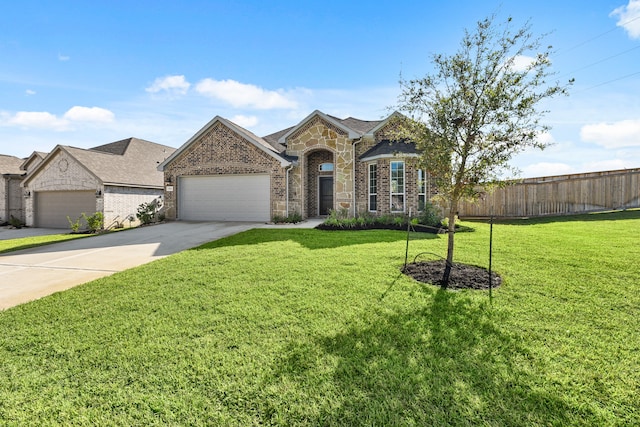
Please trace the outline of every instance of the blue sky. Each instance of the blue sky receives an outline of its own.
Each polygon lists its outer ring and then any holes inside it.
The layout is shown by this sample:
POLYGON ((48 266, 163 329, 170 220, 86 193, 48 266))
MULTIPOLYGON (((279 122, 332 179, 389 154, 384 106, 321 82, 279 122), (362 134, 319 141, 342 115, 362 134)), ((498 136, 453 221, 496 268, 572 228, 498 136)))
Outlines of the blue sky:
POLYGON ((555 144, 546 150, 526 152, 512 160, 525 177, 640 167, 640 0, 556 1, 487 0, 433 1, 239 1, 25 1, 4 3, 0 21, 0 154, 26 157, 34 151, 49 151, 58 144, 87 148, 134 136, 178 148, 214 116, 221 115, 262 136, 293 125, 316 109, 335 116, 377 120, 389 112, 398 99, 400 74, 407 78, 421 77, 433 71, 430 58, 433 53, 455 53, 465 29, 473 30, 476 22, 496 12, 500 21, 511 15, 518 26, 530 18, 534 34, 549 33, 544 40, 555 48, 552 67, 560 81, 576 78, 570 96, 548 101, 544 122, 553 127, 545 138, 555 144))

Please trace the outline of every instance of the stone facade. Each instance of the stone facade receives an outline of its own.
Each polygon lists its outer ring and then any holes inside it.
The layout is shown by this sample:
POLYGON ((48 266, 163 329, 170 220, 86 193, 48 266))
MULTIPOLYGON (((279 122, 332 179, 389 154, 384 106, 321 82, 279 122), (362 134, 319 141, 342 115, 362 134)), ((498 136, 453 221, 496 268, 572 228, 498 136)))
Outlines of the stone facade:
POLYGON ((198 175, 203 176, 241 174, 269 174, 271 183, 271 209, 272 215, 286 216, 286 170, 281 165, 279 161, 253 145, 232 129, 218 121, 169 163, 164 170, 165 182, 165 212, 167 219, 175 219, 179 217, 176 186, 180 176, 198 175), (166 191, 167 186, 173 187, 174 191, 166 191))
POLYGON ((353 213, 353 149, 352 142, 344 131, 318 117, 312 119, 293 134, 287 138, 287 155, 297 156, 299 160, 298 166, 291 170, 291 183, 296 189, 295 193, 290 193, 290 213, 295 213, 296 207, 304 218, 317 216, 317 191, 318 187, 316 170, 323 158, 334 162, 334 172, 325 175, 334 175, 334 209, 346 209, 353 213), (323 152, 322 157, 313 153, 323 152))

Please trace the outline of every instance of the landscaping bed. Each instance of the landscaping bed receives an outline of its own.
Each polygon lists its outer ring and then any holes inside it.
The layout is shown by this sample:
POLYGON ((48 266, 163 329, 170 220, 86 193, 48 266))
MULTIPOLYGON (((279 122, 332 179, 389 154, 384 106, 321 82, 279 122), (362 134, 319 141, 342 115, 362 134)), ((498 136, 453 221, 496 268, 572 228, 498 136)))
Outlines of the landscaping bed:
MULTIPOLYGON (((485 268, 472 265, 457 263, 453 262, 448 285, 444 288, 455 290, 463 289, 486 290, 490 288, 489 271, 485 268)), ((420 282, 442 286, 441 282, 443 277, 446 264, 445 260, 411 263, 402 269, 403 273, 420 282)), ((502 278, 494 272, 491 273, 491 287, 495 289, 502 284, 502 278)))
MULTIPOLYGON (((407 231, 407 224, 400 225, 394 224, 378 224, 380 223, 366 224, 340 225, 323 223, 315 227, 316 228, 321 230, 336 231, 343 231, 347 230, 351 231, 366 230, 372 230, 376 229, 381 230, 392 230, 407 231)), ((418 224, 410 225, 410 231, 437 234, 441 234, 446 233, 446 227, 435 227, 418 224)))

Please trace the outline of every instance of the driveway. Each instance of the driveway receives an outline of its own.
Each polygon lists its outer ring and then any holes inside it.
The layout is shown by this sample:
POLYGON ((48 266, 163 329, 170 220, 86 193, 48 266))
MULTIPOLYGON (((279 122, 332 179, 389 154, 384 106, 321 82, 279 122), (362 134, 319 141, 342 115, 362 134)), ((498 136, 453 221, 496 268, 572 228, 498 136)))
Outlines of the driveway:
POLYGON ((0 256, 0 310, 4 309, 60 291, 102 277, 158 259, 207 242, 265 225, 260 223, 220 222, 212 223, 173 222, 112 233, 13 252, 0 256))

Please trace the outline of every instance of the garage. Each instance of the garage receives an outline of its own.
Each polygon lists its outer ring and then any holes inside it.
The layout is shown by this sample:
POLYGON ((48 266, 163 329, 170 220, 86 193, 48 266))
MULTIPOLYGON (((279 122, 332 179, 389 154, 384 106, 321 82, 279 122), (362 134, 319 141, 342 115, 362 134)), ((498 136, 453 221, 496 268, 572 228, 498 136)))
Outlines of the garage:
POLYGON ((35 210, 36 214, 35 223, 36 227, 51 228, 70 228, 69 222, 67 216, 75 221, 83 213, 90 215, 96 212, 96 200, 95 191, 47 191, 35 193, 35 210))
POLYGON ((253 221, 262 222, 270 220, 270 176, 266 174, 255 174, 251 175, 184 176, 178 179, 178 218, 182 220, 203 221, 253 221))

